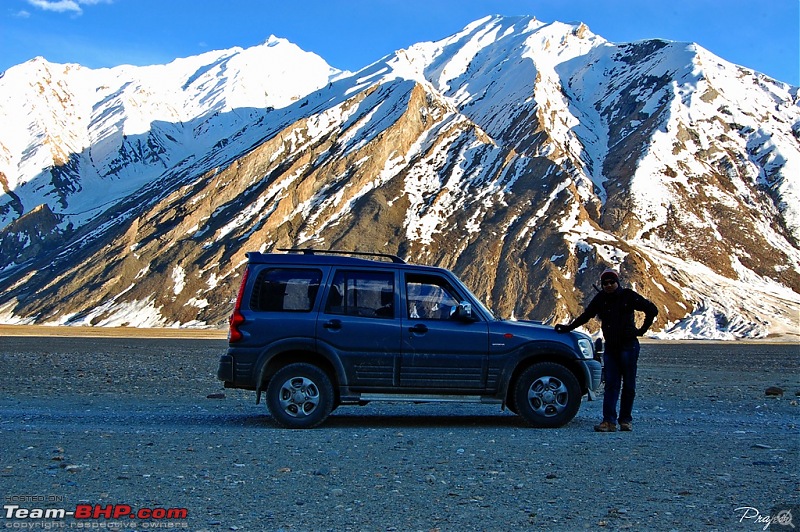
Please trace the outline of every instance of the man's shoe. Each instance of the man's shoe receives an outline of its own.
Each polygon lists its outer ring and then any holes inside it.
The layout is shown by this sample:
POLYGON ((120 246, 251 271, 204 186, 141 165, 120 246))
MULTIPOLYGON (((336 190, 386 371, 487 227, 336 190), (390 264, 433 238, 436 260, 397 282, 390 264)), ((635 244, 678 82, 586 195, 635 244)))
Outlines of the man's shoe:
POLYGON ((615 424, 605 421, 604 421, 598 425, 593 426, 596 432, 616 432, 617 428, 615 424))
POLYGON ((632 422, 620 422, 620 430, 623 431, 632 431, 632 422))

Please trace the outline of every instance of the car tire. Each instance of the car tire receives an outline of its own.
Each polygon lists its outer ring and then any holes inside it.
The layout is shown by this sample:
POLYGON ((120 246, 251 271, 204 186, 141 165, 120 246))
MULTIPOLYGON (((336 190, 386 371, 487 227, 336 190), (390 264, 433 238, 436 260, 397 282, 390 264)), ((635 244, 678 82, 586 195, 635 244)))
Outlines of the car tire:
POLYGON ((553 428, 563 426, 574 418, 578 411, 582 398, 579 384, 576 378, 569 369, 559 363, 544 362, 533 365, 523 371, 515 383, 513 400, 516 411, 531 426, 543 428, 553 428))
POLYGON ((268 384, 266 391, 266 403, 273 418, 281 427, 298 429, 316 427, 325 421, 333 409, 335 398, 331 380, 327 374, 317 366, 305 363, 298 363, 288 365, 277 371, 268 384))

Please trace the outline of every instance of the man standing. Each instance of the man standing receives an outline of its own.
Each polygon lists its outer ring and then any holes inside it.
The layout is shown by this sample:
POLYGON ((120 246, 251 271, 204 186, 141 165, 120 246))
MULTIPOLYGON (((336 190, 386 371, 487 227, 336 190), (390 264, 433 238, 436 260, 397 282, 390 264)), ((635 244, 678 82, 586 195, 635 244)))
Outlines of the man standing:
POLYGON ((591 301, 584 312, 568 325, 561 324, 555 325, 555 330, 560 333, 568 332, 586 323, 595 316, 601 320, 601 326, 605 342, 604 362, 605 378, 605 390, 603 402, 603 421, 594 427, 597 432, 616 432, 618 418, 621 431, 632 431, 632 410, 635 393, 635 383, 640 346, 637 337, 643 336, 655 320, 659 310, 654 304, 631 289, 620 288, 618 275, 614 270, 606 269, 601 276, 601 290, 591 301), (635 320, 634 311, 644 312, 645 318, 642 326, 637 328, 635 320), (619 419, 616 406, 618 399, 620 399, 619 419), (622 393, 620 398, 620 388, 623 383, 622 393))

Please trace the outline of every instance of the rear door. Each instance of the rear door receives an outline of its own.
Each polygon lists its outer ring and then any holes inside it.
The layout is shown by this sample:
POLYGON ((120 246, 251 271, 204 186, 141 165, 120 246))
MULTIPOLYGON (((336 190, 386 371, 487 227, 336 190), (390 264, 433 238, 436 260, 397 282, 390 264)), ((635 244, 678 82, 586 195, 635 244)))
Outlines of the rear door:
POLYGON ((488 323, 482 319, 478 321, 466 321, 451 317, 453 307, 468 298, 443 275, 436 274, 403 272, 403 276, 402 357, 400 367, 400 383, 402 387, 422 390, 456 389, 465 390, 482 390, 486 387, 488 368, 488 323))
POLYGON ((317 321, 317 339, 337 353, 345 369, 350 387, 355 390, 371 390, 375 391, 389 389, 396 384, 396 367, 400 353, 400 330, 401 322, 396 311, 399 301, 397 290, 396 272, 392 271, 347 269, 338 269, 333 272, 332 281, 324 298, 324 305, 317 321))

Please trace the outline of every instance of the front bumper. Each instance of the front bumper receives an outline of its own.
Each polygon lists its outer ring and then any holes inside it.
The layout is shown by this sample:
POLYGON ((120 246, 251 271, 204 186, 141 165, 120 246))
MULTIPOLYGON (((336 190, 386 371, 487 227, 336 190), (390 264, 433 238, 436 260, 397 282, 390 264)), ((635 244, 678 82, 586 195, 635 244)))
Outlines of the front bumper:
POLYGON ((584 362, 587 380, 587 391, 590 400, 596 400, 596 392, 600 386, 602 378, 602 364, 597 360, 589 360, 584 362))

